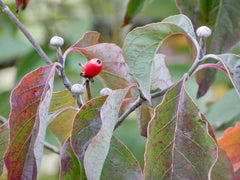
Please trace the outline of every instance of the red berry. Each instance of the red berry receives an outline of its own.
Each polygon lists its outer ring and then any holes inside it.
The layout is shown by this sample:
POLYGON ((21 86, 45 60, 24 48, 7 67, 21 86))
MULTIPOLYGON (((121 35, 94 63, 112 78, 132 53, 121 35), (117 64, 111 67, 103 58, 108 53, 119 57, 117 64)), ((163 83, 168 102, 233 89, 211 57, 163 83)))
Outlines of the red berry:
POLYGON ((100 73, 102 69, 103 65, 102 61, 99 59, 95 58, 93 59, 92 59, 86 63, 86 64, 82 70, 83 70, 87 77, 92 78, 100 73))

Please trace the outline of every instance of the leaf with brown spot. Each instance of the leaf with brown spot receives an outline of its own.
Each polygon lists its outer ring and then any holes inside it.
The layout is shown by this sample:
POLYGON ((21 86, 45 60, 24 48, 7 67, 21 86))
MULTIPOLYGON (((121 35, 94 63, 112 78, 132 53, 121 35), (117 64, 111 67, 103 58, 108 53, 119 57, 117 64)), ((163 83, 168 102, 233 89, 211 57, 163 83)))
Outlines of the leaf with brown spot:
POLYGON ((199 110, 190 97, 184 88, 185 80, 187 77, 187 73, 180 82, 177 83, 166 93, 162 103, 155 108, 154 115, 148 126, 148 137, 146 145, 144 174, 146 179, 210 179, 211 171, 217 160, 218 156, 218 148, 214 138, 210 134, 209 124, 201 114, 199 110))
POLYGON ((48 117, 48 112, 53 89, 53 85, 55 70, 57 63, 52 64, 47 66, 41 67, 26 75, 23 78, 17 87, 12 91, 10 99, 11 106, 11 110, 9 118, 9 130, 10 138, 7 151, 4 156, 4 160, 6 167, 8 171, 8 179, 19 179, 23 178, 32 179, 36 179, 38 175, 43 151, 44 141, 48 117))

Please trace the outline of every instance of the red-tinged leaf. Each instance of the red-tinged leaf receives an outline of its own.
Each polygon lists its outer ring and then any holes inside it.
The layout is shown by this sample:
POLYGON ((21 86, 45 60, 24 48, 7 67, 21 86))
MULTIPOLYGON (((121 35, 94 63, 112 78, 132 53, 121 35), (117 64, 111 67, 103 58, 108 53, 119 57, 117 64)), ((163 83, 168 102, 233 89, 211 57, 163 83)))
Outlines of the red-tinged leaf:
POLYGON ((3 168, 4 164, 3 159, 4 154, 7 149, 9 139, 9 135, 8 122, 6 122, 0 126, 0 177, 3 172, 3 168))
POLYGON ((148 139, 146 144, 145 163, 144 174, 146 179, 210 179, 212 169, 217 160, 218 152, 218 148, 214 138, 210 134, 209 124, 201 114, 199 110, 185 90, 184 85, 187 75, 184 75, 184 78, 173 86, 166 94, 161 104, 155 108, 154 116, 150 122, 148 128, 148 139))
POLYGON ((102 96, 97 98, 92 99, 83 105, 76 115, 74 119, 74 120, 71 137, 70 139, 72 148, 77 157, 79 162, 82 164, 80 164, 82 167, 83 158, 85 150, 92 139, 98 132, 100 130, 101 126, 100 111, 102 106, 106 99, 106 96, 102 96))
POLYGON ((223 149, 224 149, 228 156, 231 160, 235 173, 240 167, 240 145, 239 147, 240 141, 240 121, 238 121, 235 126, 236 127, 231 127, 225 130, 223 136, 223 137, 218 140, 218 145, 223 149))
POLYGON ((71 134, 72 126, 75 115, 77 113, 78 109, 78 108, 71 107, 67 107, 58 111, 51 117, 50 122, 48 126, 48 128, 58 139, 61 143, 62 144, 64 143, 71 134))
POLYGON ((214 167, 213 168, 211 176, 211 180, 236 180, 238 179, 234 179, 234 175, 233 168, 232 164, 229 158, 225 152, 220 148, 219 147, 218 159, 214 167))
POLYGON ((71 93, 66 89, 67 90, 63 90, 58 92, 54 92, 52 96, 51 104, 50 106, 49 113, 52 113, 58 110, 68 107, 75 107, 76 105, 76 101, 73 97, 71 93))
POLYGON ((5 152, 4 161, 8 171, 8 179, 19 179, 23 178, 30 179, 36 179, 38 175, 41 161, 44 142, 47 121, 48 119, 48 111, 52 94, 52 89, 55 72, 56 63, 47 66, 41 67, 30 73, 24 76, 24 77, 16 88, 12 91, 10 100, 11 104, 11 110, 9 118, 9 131, 10 137, 8 148, 6 154, 5 152))
MULTIPOLYGON (((142 27, 136 28, 128 34, 125 40, 123 47, 123 54, 127 64, 134 76, 137 80, 141 90, 146 99, 150 102, 151 98, 151 84, 153 77, 153 73, 155 69, 155 64, 153 60, 159 47, 167 37, 178 33, 180 34, 184 34, 189 37, 192 41, 196 42, 196 38, 190 19, 183 15, 175 15, 177 16, 172 16, 165 19, 162 22, 150 24, 142 27)), ((198 46, 194 48, 198 49, 198 46)))
POLYGON ((232 83, 240 97, 240 56, 232 54, 222 54, 224 55, 219 55, 220 59, 220 60, 223 64, 225 68, 226 69, 230 79, 231 79, 232 83))
POLYGON ((82 170, 81 168, 77 158, 74 153, 71 146, 70 142, 70 138, 68 138, 64 144, 61 150, 60 157, 60 179, 63 180, 75 179, 76 180, 83 180, 83 176, 82 175, 84 172, 83 168, 82 170))
POLYGON ((91 31, 84 33, 84 34, 79 41, 75 43, 72 47, 86 47, 97 44, 98 42, 98 38, 99 40, 100 33, 95 31, 91 31))
POLYGON ((123 27, 129 24, 132 19, 143 9, 144 5, 146 0, 129 0, 126 13, 125 14, 124 21, 122 25, 122 27, 123 27))
POLYGON ((142 173, 141 168, 131 152, 128 149, 122 142, 113 136, 111 140, 110 148, 104 164, 102 172, 101 179, 113 179, 114 176, 114 180, 142 180, 142 173))
POLYGON ((18 13, 20 6, 22 6, 21 9, 25 9, 29 1, 30 0, 16 0, 16 13, 18 13))
POLYGON ((94 58, 98 58, 102 60, 103 62, 103 67, 102 71, 99 75, 101 76, 104 81, 104 82, 109 88, 114 89, 124 88, 135 83, 135 81, 132 76, 127 66, 123 57, 121 48, 114 44, 106 43, 101 43, 92 46, 84 47, 71 47, 70 46, 69 51, 77 51, 81 53, 89 60, 94 58))
POLYGON ((90 31, 85 33, 84 34, 74 45, 73 45, 65 51, 63 55, 63 59, 67 59, 66 58, 68 54, 69 53, 74 50, 78 48, 82 48, 94 45, 98 43, 98 38, 99 40, 100 33, 99 33, 95 31, 90 31))
MULTIPOLYGON (((205 25, 212 29, 212 35, 208 38, 207 43, 207 53, 221 54, 226 52, 238 43, 240 39, 240 23, 239 25, 240 17, 240 4, 238 0, 224 0, 220 1, 214 0, 194 0, 190 1, 178 0, 177 1, 180 11, 190 17, 196 30, 200 26, 205 25)), ((211 84, 214 82, 215 78, 216 70, 212 69, 206 69, 197 74, 196 78, 199 85, 199 89, 197 95, 198 98, 203 96, 208 90, 211 84)), ((208 60, 208 62, 215 62, 212 60, 208 60)))
POLYGON ((102 125, 100 130, 90 143, 86 150, 84 158, 84 166, 86 175, 88 179, 89 180, 93 180, 100 179, 102 171, 103 166, 110 148, 110 144, 114 129, 116 123, 118 118, 118 114, 120 109, 122 100, 126 96, 127 90, 115 90, 110 93, 110 94, 103 105, 101 109, 100 116, 101 114, 102 125))

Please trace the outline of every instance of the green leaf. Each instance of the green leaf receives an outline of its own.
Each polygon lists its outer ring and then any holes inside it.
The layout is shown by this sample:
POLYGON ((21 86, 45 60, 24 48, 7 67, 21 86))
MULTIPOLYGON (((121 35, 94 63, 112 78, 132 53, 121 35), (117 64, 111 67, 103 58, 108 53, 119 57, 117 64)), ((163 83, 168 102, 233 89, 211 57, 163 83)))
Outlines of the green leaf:
POLYGON ((122 142, 113 136, 111 140, 111 142, 108 155, 107 155, 103 168, 101 178, 103 180, 108 179, 112 179, 114 176, 114 180, 142 180, 142 173, 141 168, 131 152, 129 150, 122 142))
POLYGON ((182 15, 175 15, 177 16, 172 16, 166 19, 161 22, 147 25, 143 27, 136 28, 128 34, 125 40, 123 48, 123 53, 125 60, 134 76, 137 80, 141 90, 149 102, 151 98, 150 92, 151 84, 153 77, 153 73, 155 68, 154 57, 159 47, 163 42, 166 38, 174 34, 178 33, 187 35, 192 41, 196 41, 194 31, 190 20, 186 16, 182 15))
POLYGON ((146 0, 129 0, 126 13, 125 14, 124 21, 122 25, 122 27, 123 27, 130 23, 130 22, 143 8, 146 0))
POLYGON ((238 95, 233 88, 232 90, 231 90, 224 94, 224 96, 209 108, 205 114, 210 123, 215 127, 219 127, 224 124, 230 122, 235 117, 239 115, 240 111, 240 99, 238 95))
POLYGON ((63 91, 55 92, 53 93, 50 107, 49 112, 50 113, 52 113, 58 110, 68 107, 75 107, 76 105, 76 101, 73 97, 71 93, 67 90, 61 90, 63 91))
POLYGON ((82 180, 81 175, 83 173, 77 158, 74 153, 70 144, 70 138, 68 138, 64 144, 61 150, 60 157, 60 179, 63 180, 76 179, 74 180, 80 179, 82 180))
POLYGON ((71 134, 72 126, 75 115, 78 110, 78 108, 71 107, 67 107, 58 111, 51 117, 50 122, 48 126, 48 128, 58 139, 61 143, 61 144, 65 144, 64 143, 71 134))
POLYGON ((187 75, 185 75, 183 79, 177 83, 167 92, 161 104, 155 108, 154 116, 150 122, 148 128, 148 139, 146 144, 145 163, 145 179, 210 179, 211 171, 217 160, 218 151, 217 149, 217 145, 214 138, 209 134, 213 132, 209 128, 209 124, 202 115, 197 107, 193 102, 191 98, 185 90, 184 85, 187 75))
POLYGON ((229 158, 225 152, 225 151, 220 148, 219 147, 218 159, 212 171, 211 180, 227 180, 234 179, 233 177, 234 175, 232 163, 229 158))
POLYGON ((222 54, 224 55, 219 55, 220 59, 220 60, 223 64, 228 73, 229 77, 232 82, 232 83, 240 97, 240 56, 232 54, 222 54))
POLYGON ((106 96, 102 96, 97 98, 92 99, 83 105, 76 115, 73 123, 72 132, 70 139, 72 148, 80 164, 81 168, 83 168, 83 159, 85 150, 88 146, 93 137, 97 136, 96 135, 99 131, 101 127, 100 110, 106 99, 106 96))
POLYGON ((3 159, 4 153, 6 152, 8 144, 9 139, 9 135, 8 122, 6 122, 0 126, 0 143, 1 141, 0 146, 0 176, 2 175, 3 171, 4 164, 3 159))
POLYGON ((29 179, 33 179, 37 178, 39 171, 43 150, 44 141, 48 116, 48 111, 52 94, 53 83, 55 72, 56 63, 47 66, 41 67, 30 73, 25 76, 24 77, 16 88, 12 91, 10 100, 11 104, 11 110, 9 118, 9 125, 10 139, 7 151, 4 156, 4 161, 8 171, 8 179, 16 178, 17 179, 25 178, 29 179))
POLYGON ((101 115, 102 124, 101 128, 98 133, 93 139, 90 143, 86 150, 84 158, 84 164, 86 175, 89 180, 93 180, 100 179, 101 173, 102 173, 102 169, 108 153, 110 145, 111 138, 113 134, 114 128, 117 121, 122 99, 126 96, 127 90, 115 90, 110 93, 110 94, 103 105, 101 109, 101 111, 100 115, 101 115))
MULTIPOLYGON (((191 1, 177 0, 177 4, 179 5, 179 9, 185 14, 190 17, 193 22, 195 29, 200 26, 205 25, 212 29, 212 34, 207 40, 207 53, 211 53, 218 54, 224 53, 228 51, 240 41, 240 23, 239 25, 240 18, 240 14, 239 10, 240 8, 240 4, 238 0, 195 0, 191 1)), ((199 85, 199 89, 196 97, 202 97, 208 90, 211 84, 214 82, 215 78, 216 70, 214 69, 205 69, 197 74, 197 81, 199 85)), ((206 62, 216 62, 213 60, 209 60, 206 62)))

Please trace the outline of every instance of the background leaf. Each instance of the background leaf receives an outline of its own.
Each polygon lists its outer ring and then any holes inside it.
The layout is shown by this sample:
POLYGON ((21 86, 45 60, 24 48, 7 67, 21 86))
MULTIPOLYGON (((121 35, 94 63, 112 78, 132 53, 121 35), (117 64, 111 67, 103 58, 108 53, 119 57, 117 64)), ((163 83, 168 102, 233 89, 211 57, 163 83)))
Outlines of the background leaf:
POLYGON ((205 114, 210 123, 215 127, 219 127, 227 123, 229 123, 239 115, 240 111, 240 99, 238 95, 235 90, 236 89, 232 89, 224 94, 222 98, 217 101, 216 103, 209 107, 205 114))
POLYGON ((221 148, 225 150, 228 156, 231 160, 235 173, 240 167, 240 149, 239 145, 240 141, 240 121, 238 121, 235 126, 236 127, 231 127, 225 130, 223 136, 223 137, 218 140, 218 144, 221 148))
POLYGON ((121 102, 126 95, 127 91, 128 90, 114 90, 116 91, 112 91, 106 100, 101 109, 101 115, 102 125, 100 130, 90 143, 85 153, 84 160, 84 166, 87 178, 90 180, 95 180, 100 178, 105 160, 109 151, 109 149, 111 138, 113 134, 114 128, 118 118, 118 114, 120 109, 121 103, 121 102))
MULTIPOLYGON (((212 34, 207 40, 207 53, 211 53, 218 54, 224 53, 228 51, 239 42, 240 38, 240 23, 239 25, 240 17, 240 11, 239 13, 240 4, 238 0, 194 0, 190 2, 182 0, 176 0, 178 6, 182 13, 190 17, 193 23, 195 30, 200 26, 205 25, 212 29, 212 34)), ((199 85, 199 89, 197 94, 197 98, 203 96, 207 91, 212 83, 214 82, 215 78, 216 70, 212 69, 206 69, 197 74, 197 81, 199 85)), ((216 62, 213 60, 209 60, 206 62, 216 62)))
POLYGON ((124 20, 122 26, 123 27, 130 23, 131 20, 143 9, 145 2, 145 0, 129 0, 126 13, 125 14, 124 20))
POLYGON ((34 71, 26 75, 19 84, 12 92, 10 101, 11 103, 11 110, 9 118, 9 124, 10 138, 8 147, 7 151, 4 156, 4 161, 8 171, 8 177, 9 179, 13 178, 20 179, 23 177, 30 178, 36 178, 38 174, 40 166, 41 159, 46 128, 48 110, 50 105, 50 101, 52 93, 52 88, 54 77, 56 64, 52 64, 47 66, 41 67, 34 71))
POLYGON ((49 113, 52 113, 58 110, 68 107, 75 107, 76 105, 76 101, 73 97, 71 93, 66 89, 58 92, 54 92, 52 96, 51 104, 50 106, 49 113))
POLYGON ((180 81, 176 85, 167 92, 161 104, 156 107, 154 115, 148 126, 148 140, 146 144, 145 163, 145 167, 144 171, 146 179, 172 179, 176 178, 181 179, 208 179, 210 176, 212 168, 217 160, 217 146, 213 137, 209 133, 209 125, 185 90, 184 85, 186 76, 180 81))
POLYGON ((159 23, 150 24, 143 27, 137 28, 130 32, 126 38, 124 44, 123 49, 123 53, 125 60, 134 76, 137 80, 142 91, 145 97, 150 101, 151 98, 150 93, 151 84, 153 76, 153 72, 155 67, 153 59, 160 45, 163 43, 164 39, 174 34, 179 33, 187 35, 190 39, 194 39, 195 36, 191 22, 186 16, 182 15, 178 15, 167 18, 163 21, 159 23))
POLYGON ((2 173, 3 173, 3 169, 4 165, 3 158, 4 154, 7 149, 9 139, 9 135, 8 122, 6 122, 0 126, 0 143, 1 141, 0 146, 0 178, 2 173))
POLYGON ((61 143, 61 144, 65 144, 64 143, 71 134, 72 126, 75 115, 77 113, 78 109, 78 108, 71 107, 67 107, 67 108, 62 109, 55 113, 53 117, 51 117, 50 122, 48 126, 48 128, 58 139, 61 143))
POLYGON ((142 173, 141 168, 131 152, 122 142, 115 137, 113 136, 111 140, 109 151, 104 164, 102 172, 101 179, 106 179, 113 178, 113 176, 115 180, 142 180, 142 173))

